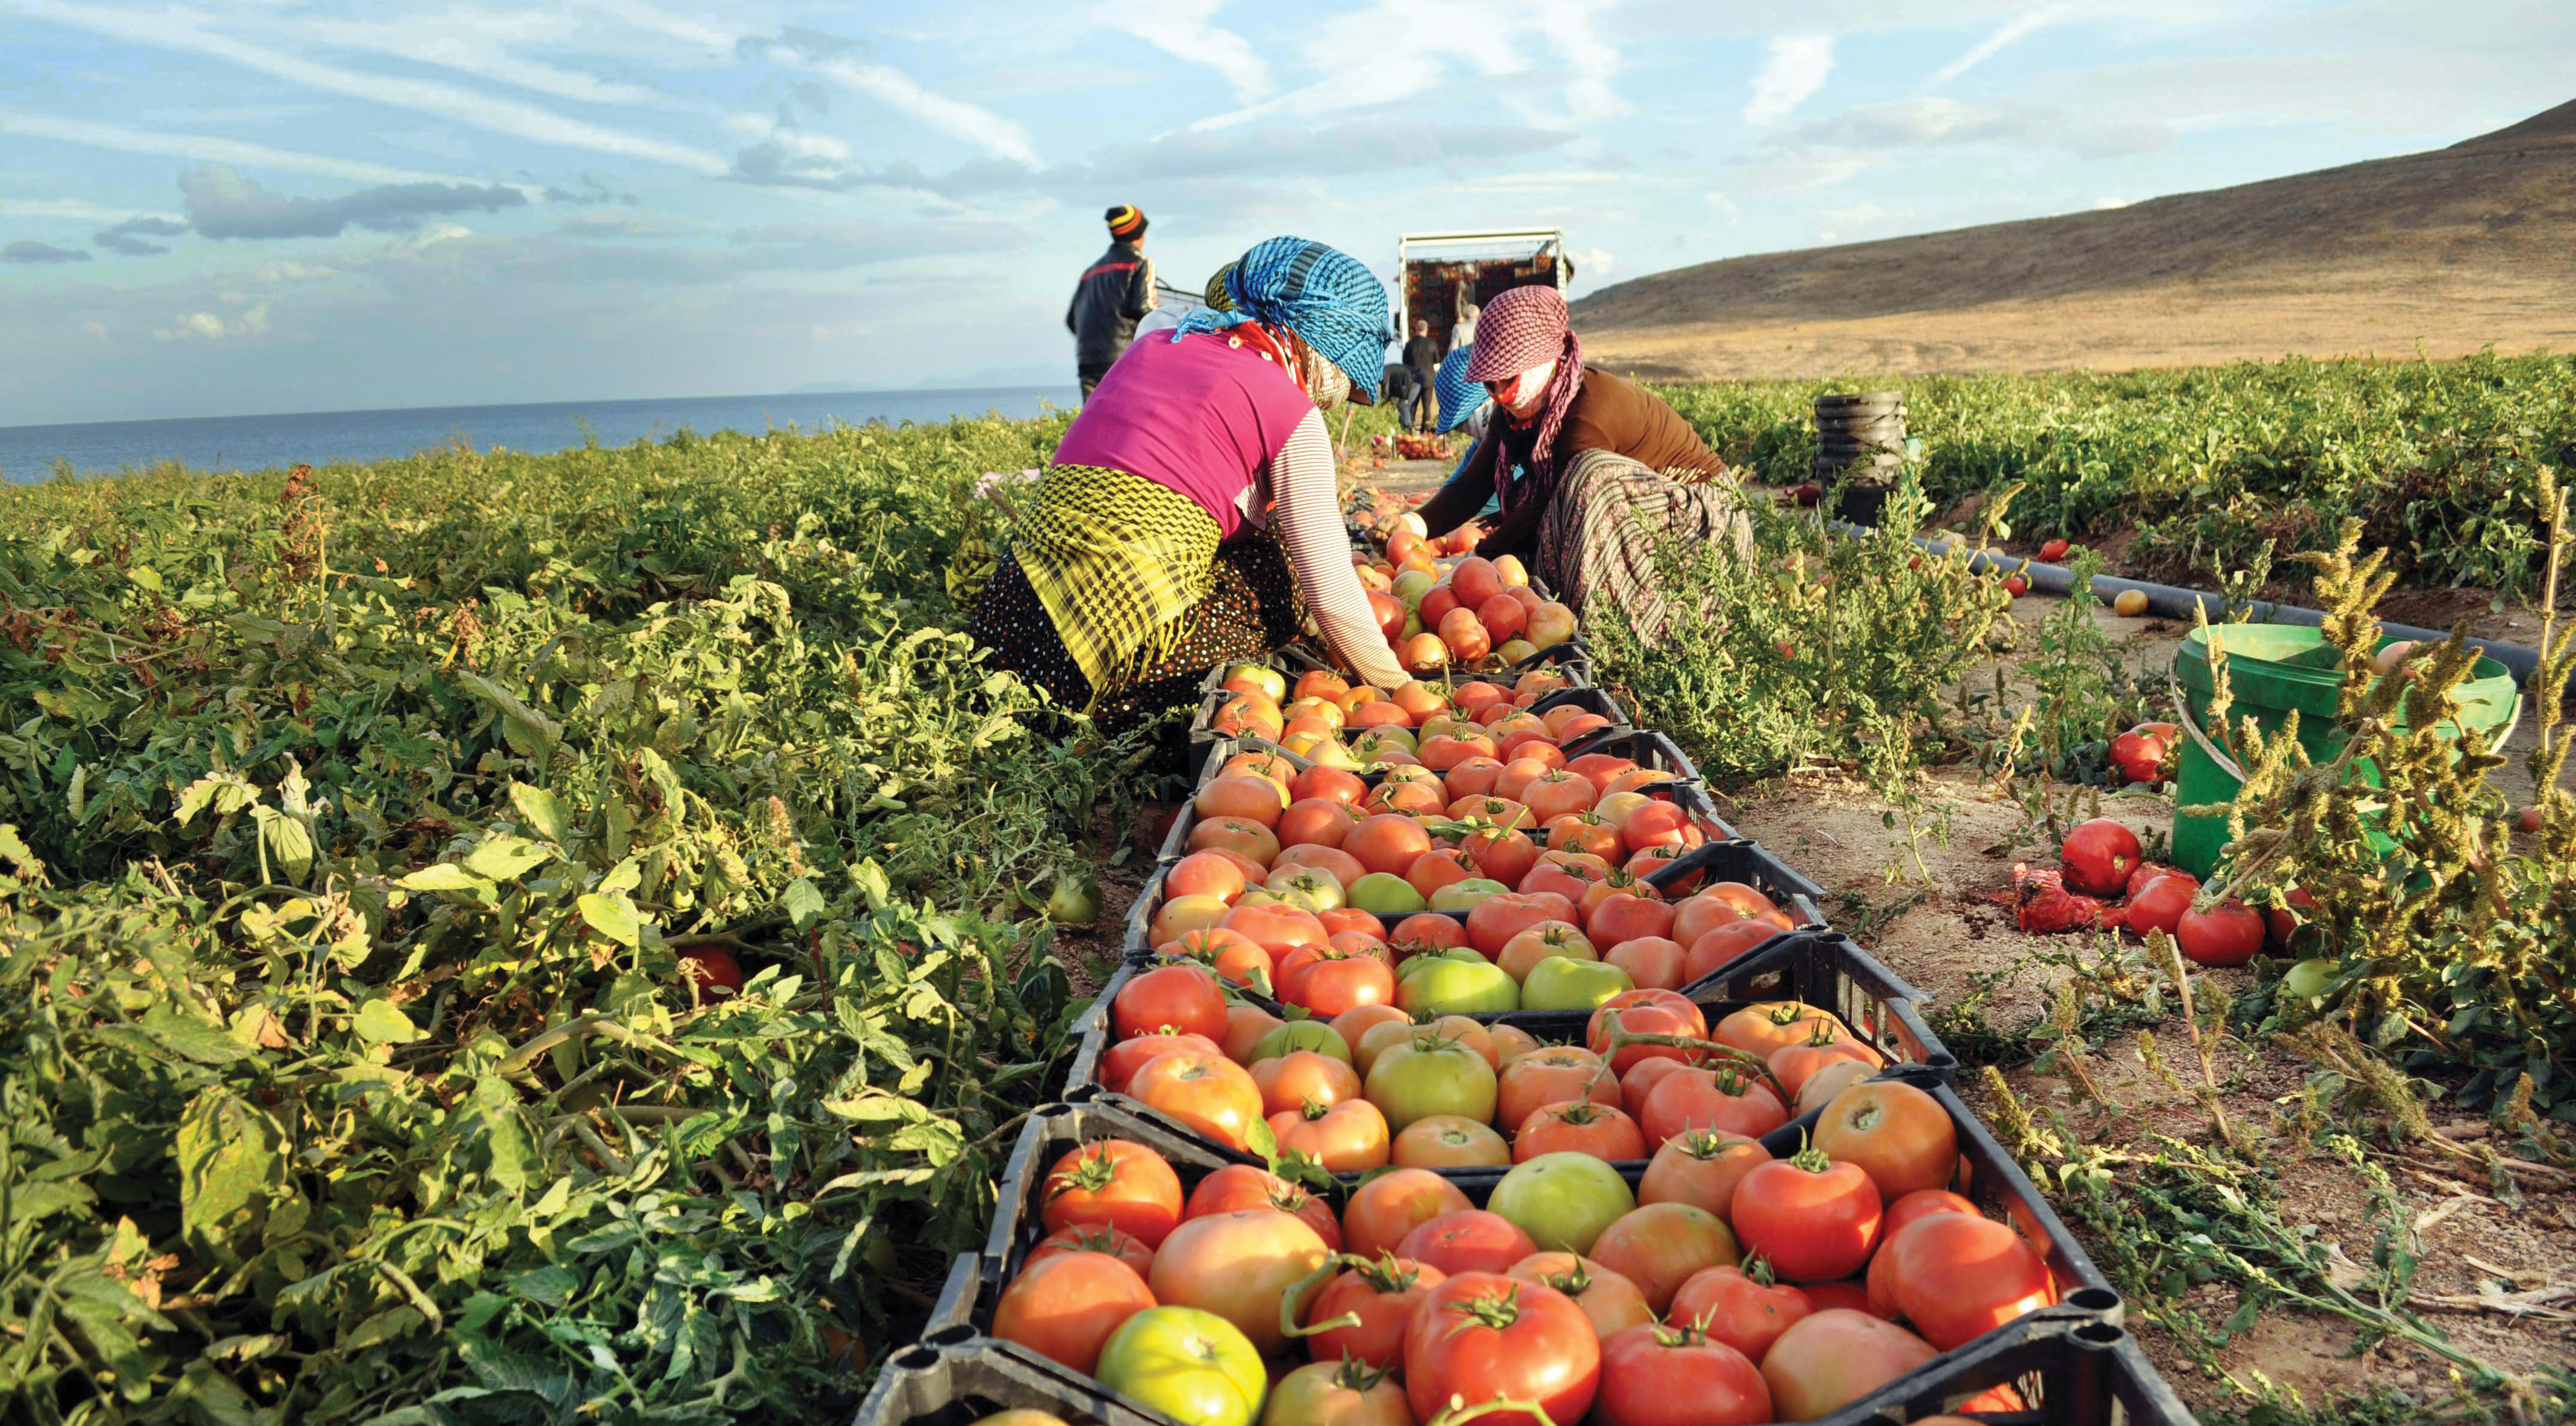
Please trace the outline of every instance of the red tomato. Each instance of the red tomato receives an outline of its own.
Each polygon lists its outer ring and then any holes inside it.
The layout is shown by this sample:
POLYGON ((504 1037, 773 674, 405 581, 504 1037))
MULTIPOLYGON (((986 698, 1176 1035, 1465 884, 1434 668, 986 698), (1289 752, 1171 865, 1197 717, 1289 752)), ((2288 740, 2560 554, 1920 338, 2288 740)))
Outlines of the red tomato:
POLYGON ((1732 1068, 1720 1070, 1689 1069, 1663 1077, 1648 1094, 1637 1115, 1649 1145, 1656 1148, 1691 1129, 1711 1129, 1755 1139, 1789 1122, 1789 1114, 1777 1096, 1764 1084, 1732 1068))
POLYGON ((1296 1050, 1256 1061, 1249 1069, 1262 1094, 1265 1116, 1300 1109, 1311 1104, 1322 1110, 1362 1097, 1362 1083, 1351 1062, 1319 1051, 1296 1050))
POLYGON ((1366 1172, 1388 1164, 1391 1153, 1390 1129, 1382 1113, 1365 1099, 1355 1099, 1329 1107, 1311 1102, 1292 1110, 1274 1112, 1268 1120, 1280 1156, 1301 1155, 1332 1172, 1366 1172))
POLYGON ((1607 896, 1590 913, 1585 925, 1586 933, 1599 947, 1612 947, 1633 939, 1667 936, 1675 921, 1675 908, 1653 896, 1651 886, 1640 882, 1635 889, 1647 894, 1615 893, 1607 896))
POLYGON ((1948 1350, 2056 1300, 2054 1284, 2044 1258, 2008 1225, 1973 1214, 1942 1212, 1919 1217, 1889 1240, 1881 1256, 1887 1259, 1893 1304, 1922 1337, 1938 1349, 1948 1350))
POLYGON ((1938 1355, 1937 1350, 1911 1332, 1860 1311, 1838 1308, 1820 1308, 1784 1331, 1764 1359, 1762 1373, 1771 1390, 1775 1412, 1786 1421, 1811 1421, 1871 1392, 1938 1355))
POLYGON ((1326 1245, 1305 1221, 1291 1214, 1261 1208, 1192 1218, 1176 1228, 1158 1251, 1148 1284, 1158 1305, 1196 1307, 1230 1321, 1264 1354, 1276 1354, 1286 1343, 1281 1310, 1288 1291, 1322 1266, 1330 1255, 1326 1245))
POLYGON ((2189 912, 2181 917, 2174 935, 2184 956, 2196 964, 2213 967, 2229 967, 2247 964, 2263 946, 2267 927, 2263 916, 2241 901, 2231 898, 2207 912, 2189 912))
POLYGON ((1369 1179, 1352 1192, 1343 1214, 1347 1252, 1369 1259, 1394 1251, 1404 1238, 1418 1226, 1449 1213, 1468 1210, 1473 1206, 1460 1189, 1434 1172, 1422 1169, 1402 1168, 1369 1179))
POLYGON ((2070 549, 2069 542, 2062 538, 2052 538, 2041 545, 2038 558, 2045 563, 2055 563, 2063 559, 2070 549))
POLYGON ((1073 1224, 1049 1234, 1034 1245, 1023 1262, 1023 1271, 1047 1258, 1074 1252, 1102 1253, 1124 1262, 1141 1276, 1151 1269, 1153 1250, 1131 1234, 1100 1224, 1073 1224))
POLYGON ((1948 1187, 1957 1169, 1957 1132, 1946 1111, 1934 1096, 1903 1081, 1887 1080, 1858 1084, 1829 1101, 1813 1129, 1813 1145, 1830 1158, 1859 1166, 1876 1185, 1887 1202, 1919 1190, 1948 1187))
POLYGON ((1347 1269, 1328 1282, 1307 1311, 1308 1351, 1316 1361, 1334 1361, 1346 1356, 1376 1368, 1400 1367, 1406 1331, 1422 1302, 1447 1276, 1434 1267, 1396 1257, 1384 1255, 1373 1261, 1346 1256, 1347 1269))
POLYGON ((1823 1282, 1843 1278, 1863 1267, 1877 1243, 1883 1212, 1879 1190, 1857 1164, 1830 1162, 1822 1152, 1812 1149, 1791 1158, 1757 1166, 1739 1182, 1732 1206, 1732 1222, 1746 1249, 1763 1254, 1781 1276, 1795 1282, 1823 1282))
POLYGON ((1698 1207, 1723 1219, 1729 1217, 1735 1190, 1743 1175, 1772 1157, 1758 1141, 1713 1130, 1692 1130, 1668 1139, 1656 1151, 1637 1187, 1639 1204, 1676 1202, 1698 1207))
POLYGON ((1552 1103, 1533 1111, 1516 1128, 1513 1143, 1513 1162, 1520 1163, 1550 1152, 1577 1152, 1612 1161, 1645 1159, 1646 1147, 1636 1122, 1617 1108, 1585 1098, 1552 1103))
POLYGON ((2110 818, 2097 818, 2079 825, 2067 834, 2061 846, 2065 883, 2070 890, 2093 896, 2118 896, 2124 891, 2130 875, 2142 861, 2138 836, 2124 825, 2110 818))
POLYGON ((1615 1219, 1592 1244, 1589 1256, 1633 1282, 1656 1313, 1665 1314, 1681 1284, 1707 1268, 1738 1263, 1741 1253, 1735 1234, 1716 1215, 1686 1204, 1666 1202, 1641 1206, 1615 1219))
POLYGON ((1397 1255, 1437 1267, 1451 1277, 1463 1273, 1501 1273, 1538 1250, 1534 1242, 1522 1228, 1497 1214, 1476 1208, 1446 1213, 1416 1226, 1397 1246, 1397 1255))
POLYGON ((2113 738, 2109 753, 2112 762, 2128 782, 2151 783, 2159 780, 2172 747, 2164 736, 2141 729, 2134 729, 2113 738))
POLYGON ((1773 1076, 1794 1099, 1814 1074, 1835 1063, 1854 1063, 1876 1070, 1885 1060, 1875 1049, 1841 1034, 1832 1021, 1814 1021, 1809 1040, 1773 1051, 1767 1062, 1773 1076))
POLYGON ((1155 1033, 1198 1034, 1217 1041, 1225 1032, 1225 1001, 1220 984, 1212 972, 1193 964, 1169 964, 1132 976, 1112 1003, 1113 1038, 1124 1040, 1155 1033))
POLYGON ((1468 933, 1464 924, 1449 915, 1432 912, 1414 913, 1398 923, 1386 939, 1405 956, 1423 949, 1449 949, 1468 945, 1468 933))
MULTIPOLYGON (((1503 1398, 1536 1403, 1552 1422, 1574 1423, 1593 1405, 1600 1379, 1600 1344, 1589 1320, 1571 1299, 1549 1287, 1514 1280, 1493 1272, 1469 1272, 1450 1276, 1421 1304, 1409 1329, 1403 1354, 1407 1394, 1417 1421, 1429 1422, 1457 1396, 1474 1403, 1503 1398)), ((1488 1426, 1539 1426, 1539 1420, 1528 1412, 1501 1411, 1478 1419, 1488 1426)))
POLYGON ((1096 1077, 1101 1085, 1113 1092, 1123 1093, 1137 1071, 1161 1054, 1179 1050, 1222 1053, 1221 1045, 1203 1035, 1148 1034, 1119 1042, 1104 1049, 1097 1062, 1096 1077))
POLYGON ((2141 936, 2151 930, 2161 930, 2170 935, 2175 934, 2183 917, 2189 910, 2198 888, 2194 880, 2181 873, 2167 872, 2149 877, 2140 889, 2132 893, 2128 906, 2127 926, 2141 936))
POLYGON ((738 995, 746 981, 732 952, 719 947, 707 947, 678 953, 679 968, 683 981, 697 985, 701 996, 710 996, 716 989, 738 995))
POLYGON ((1102 1225, 1128 1234, 1155 1249, 1181 1220, 1183 1199, 1178 1178, 1167 1162, 1150 1149, 1130 1141, 1111 1139, 1087 1144, 1062 1156, 1050 1170, 1042 1190, 1041 1222, 1052 1232, 1074 1225, 1102 1225))
POLYGON ((1507 1275, 1518 1280, 1542 1284, 1563 1293, 1576 1302, 1603 1341, 1631 1327, 1651 1324, 1656 1318, 1634 1283, 1596 1261, 1567 1252, 1540 1252, 1517 1263, 1507 1275))
POLYGON ((1649 1325, 1631 1328, 1601 1344, 1600 1386, 1592 1418, 1602 1426, 1748 1426, 1773 1420, 1771 1393, 1754 1361, 1743 1351, 1688 1326, 1649 1325))
POLYGON ((1103 1344, 1133 1314, 1157 1305, 1156 1296, 1134 1269, 1114 1256, 1087 1252, 1065 1254, 1031 1262, 1003 1291, 994 1307, 993 1336, 1025 1346, 1084 1375, 1096 1374, 1103 1344))
POLYGON ((1588 1100, 1614 1108, 1621 1107, 1620 1085, 1598 1056, 1576 1045, 1549 1046, 1513 1059, 1503 1067, 1498 1079, 1496 1121, 1517 1127, 1542 1108, 1570 1101, 1588 1100))
POLYGON ((1470 910, 1466 922, 1467 943, 1489 958, 1495 957, 1512 937, 1540 923, 1553 920, 1571 924, 1577 920, 1573 899, 1556 893, 1523 894, 1516 892, 1487 897, 1470 910))
POLYGON ((1759 1362, 1782 1333, 1816 1309, 1805 1290, 1774 1281, 1766 1261, 1757 1257, 1748 1260, 1753 1271, 1731 1266, 1717 1266, 1702 1270, 1683 1283, 1672 1299, 1669 1320, 1693 1326, 1759 1362))
POLYGON ((1766 1060, 1778 1049, 1806 1042, 1812 1037, 1814 1021, 1824 1020, 1839 1028, 1826 1011, 1793 1000, 1754 1004, 1727 1015, 1713 1027, 1708 1038, 1766 1060))
POLYGON ((1144 1065, 1129 1082, 1127 1093, 1132 1098, 1237 1150, 1248 1150, 1251 1127, 1262 1120, 1260 1089, 1245 1069, 1220 1055, 1178 1050, 1161 1055, 1144 1065))
POLYGON ((1342 1233, 1328 1203, 1296 1185, 1253 1165, 1233 1164, 1214 1170, 1190 1194, 1184 1215, 1184 1221, 1227 1213, 1265 1209, 1292 1214, 1305 1222, 1330 1249, 1340 1250, 1342 1233))

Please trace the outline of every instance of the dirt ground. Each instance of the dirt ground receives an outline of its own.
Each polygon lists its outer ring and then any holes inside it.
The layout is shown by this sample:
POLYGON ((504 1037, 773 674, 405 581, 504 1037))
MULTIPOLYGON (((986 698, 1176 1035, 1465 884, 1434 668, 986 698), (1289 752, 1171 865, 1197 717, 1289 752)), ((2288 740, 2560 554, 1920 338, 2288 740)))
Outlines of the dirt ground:
MULTIPOLYGON (((1942 829, 1918 839, 1883 826, 1882 814, 1898 810, 1855 781, 1803 777, 1734 799, 1727 809, 1737 827, 1834 892, 1848 895, 1829 915, 1939 1008, 1972 995, 1975 975, 2006 975, 1983 1008, 1991 1025, 2010 1030, 2046 1013, 2067 973, 2037 958, 2065 954, 2078 938, 2025 935, 2010 909, 1987 899, 2011 890, 2013 863, 2050 864, 2019 804, 1969 774, 1931 775, 1923 791, 1942 829)), ((2481 1168, 2382 1151, 2376 1158, 2400 1183, 2423 1245, 2416 1296, 2522 1291, 2576 1279, 2576 1178, 2527 1181, 2519 1207, 2496 1200, 2481 1168)), ((2287 1222, 2308 1224, 2356 1262, 2368 1262, 2375 1237, 2356 1173, 2274 1125, 2310 1068, 2277 1049, 2228 1040, 2216 1055, 2225 1113, 2268 1139, 2287 1222)), ((2340 1393, 2382 1386, 2416 1393, 2443 1382, 2446 1365, 2398 1345, 2353 1355, 2354 1329, 2340 1319, 2275 1307, 2220 1354, 2226 1370, 2250 1386, 2256 1373, 2301 1392, 2313 1405, 2340 1393)), ((2006 1077, 2026 1105, 2059 1109, 2087 1142, 2134 1145, 2151 1131, 2205 1141, 2211 1132, 2200 1105, 2175 1094, 2141 1064, 2136 1037, 2125 1035, 2094 1055, 2092 1072, 2116 1112, 2080 1101, 2069 1082, 2019 1069, 2006 1077)), ((2544 1317, 2436 1310, 2428 1315, 2459 1346, 2506 1370, 2523 1372, 2576 1357, 2576 1312, 2544 1317)), ((2203 1376, 2168 1336, 2143 1332, 2150 1354, 2196 1409, 2244 1403, 2226 1384, 2203 1376)), ((2183 631, 2161 621, 2122 619, 2103 611, 2099 618, 2139 665, 2162 666, 2183 631)), ((2171 830, 2172 806, 2166 798, 2143 791, 2102 796, 2099 810, 2148 836, 2171 830)), ((2233 1293, 2207 1287, 2205 1317, 2214 1326, 2234 1309, 2233 1293)), ((2052 602, 2034 596, 2016 602, 2015 618, 2034 627, 2052 602)), ((2168 1023, 2162 1040, 2169 1063, 2187 1063, 2181 1028, 2168 1023)), ((2518 803, 2528 796, 2528 780, 2517 766, 2502 781, 2518 803)), ((1972 1078, 1962 1091, 1984 1113, 1995 1107, 1972 1078)), ((2213 972, 2234 990, 2252 984, 2243 972, 2213 972)), ((2460 1118, 2434 1105, 2435 1123, 2460 1118)))

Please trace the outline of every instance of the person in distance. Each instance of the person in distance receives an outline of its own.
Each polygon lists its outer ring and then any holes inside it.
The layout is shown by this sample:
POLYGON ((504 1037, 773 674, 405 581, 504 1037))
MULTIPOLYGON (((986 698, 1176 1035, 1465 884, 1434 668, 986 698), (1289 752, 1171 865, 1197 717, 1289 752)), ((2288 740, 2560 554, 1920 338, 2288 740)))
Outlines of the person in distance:
POLYGON ((1141 250, 1149 222, 1141 209, 1128 203, 1110 207, 1105 215, 1111 238, 1109 249, 1082 274, 1066 312, 1066 327, 1076 338, 1078 379, 1086 402, 1105 373, 1132 342, 1138 324, 1156 305, 1154 267, 1141 250))

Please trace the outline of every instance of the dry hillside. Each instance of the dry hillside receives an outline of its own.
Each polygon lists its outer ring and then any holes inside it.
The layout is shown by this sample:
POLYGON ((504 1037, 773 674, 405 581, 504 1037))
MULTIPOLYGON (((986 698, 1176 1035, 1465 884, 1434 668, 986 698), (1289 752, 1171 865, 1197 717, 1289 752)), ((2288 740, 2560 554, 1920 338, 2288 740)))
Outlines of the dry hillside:
POLYGON ((1612 368, 1675 377, 1771 377, 1841 372, 2163 366, 2281 355, 2460 355, 2491 344, 2503 351, 2576 350, 2576 101, 2510 127, 2444 149, 2093 212, 1872 242, 1727 259, 1606 287, 1573 308, 1589 351, 1612 368))

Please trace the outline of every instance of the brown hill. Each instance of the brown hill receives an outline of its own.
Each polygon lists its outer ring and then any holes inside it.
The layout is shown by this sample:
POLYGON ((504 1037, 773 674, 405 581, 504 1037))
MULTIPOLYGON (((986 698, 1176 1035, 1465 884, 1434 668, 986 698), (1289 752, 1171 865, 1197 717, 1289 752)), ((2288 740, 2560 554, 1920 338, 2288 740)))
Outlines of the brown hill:
POLYGON ((1634 279, 1583 298, 1573 309, 1589 353, 1612 368, 1675 377, 1801 376, 1840 372, 2165 366, 2283 355, 2461 355, 2491 344, 2506 352, 2576 347, 2576 108, 2573 101, 2510 127, 2442 149, 2100 211, 1855 244, 1730 259, 1634 279))

